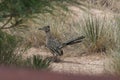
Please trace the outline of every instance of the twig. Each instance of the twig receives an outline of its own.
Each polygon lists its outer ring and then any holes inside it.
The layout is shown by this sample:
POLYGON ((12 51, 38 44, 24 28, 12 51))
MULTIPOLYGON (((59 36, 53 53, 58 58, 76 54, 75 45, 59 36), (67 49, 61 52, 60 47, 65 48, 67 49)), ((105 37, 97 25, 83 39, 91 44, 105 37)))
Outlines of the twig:
POLYGON ((10 16, 10 17, 4 25, 0 27, 0 29, 2 29, 12 20, 12 16, 10 16))
POLYGON ((19 20, 14 23, 16 24, 14 24, 9 27, 4 27, 0 29, 7 29, 15 27, 21 23, 22 19, 19 20))
POLYGON ((8 14, 0 16, 3 18, 7 18, 12 16, 13 17, 18 16, 15 14, 8 14))

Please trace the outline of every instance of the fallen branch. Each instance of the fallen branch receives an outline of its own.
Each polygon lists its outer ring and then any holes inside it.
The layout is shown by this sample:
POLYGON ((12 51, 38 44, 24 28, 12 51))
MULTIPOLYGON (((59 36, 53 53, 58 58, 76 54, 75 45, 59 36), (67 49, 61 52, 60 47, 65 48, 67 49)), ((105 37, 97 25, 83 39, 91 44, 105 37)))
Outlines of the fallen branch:
POLYGON ((19 20, 14 23, 14 24, 8 27, 6 27, 0 28, 1 29, 8 29, 13 28, 20 24, 22 21, 22 19, 19 20))

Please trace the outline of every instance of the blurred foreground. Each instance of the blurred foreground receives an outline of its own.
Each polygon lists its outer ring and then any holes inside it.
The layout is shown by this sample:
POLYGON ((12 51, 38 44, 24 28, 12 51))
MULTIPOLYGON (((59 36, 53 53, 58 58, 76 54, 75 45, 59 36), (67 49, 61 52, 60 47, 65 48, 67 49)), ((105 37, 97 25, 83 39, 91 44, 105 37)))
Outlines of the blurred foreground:
POLYGON ((12 67, 11 68, 5 67, 0 67, 0 80, 120 80, 120 77, 116 76, 106 75, 101 75, 95 76, 83 75, 77 74, 79 75, 64 74, 60 74, 52 72, 41 71, 37 71, 29 69, 20 69, 12 67))

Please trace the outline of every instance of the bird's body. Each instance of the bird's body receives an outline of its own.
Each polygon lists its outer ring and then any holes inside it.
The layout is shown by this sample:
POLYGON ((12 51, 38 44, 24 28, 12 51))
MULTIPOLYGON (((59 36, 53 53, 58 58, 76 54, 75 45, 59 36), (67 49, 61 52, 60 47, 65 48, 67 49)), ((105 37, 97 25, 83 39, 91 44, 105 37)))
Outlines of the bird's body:
POLYGON ((43 27, 43 29, 46 33, 46 46, 49 50, 50 48, 51 53, 55 56, 59 56, 63 55, 63 52, 61 48, 60 50, 60 46, 62 46, 61 43, 52 36, 50 31, 50 27, 49 26, 47 27, 43 27))
POLYGON ((64 55, 63 54, 63 52, 61 48, 59 47, 62 46, 60 42, 55 39, 51 38, 47 39, 46 40, 46 47, 50 49, 52 54, 58 56, 64 55))
POLYGON ((81 38, 82 39, 86 37, 82 36, 71 40, 69 40, 63 43, 60 42, 52 36, 50 30, 50 26, 46 26, 42 28, 39 28, 39 30, 41 30, 45 31, 46 35, 46 47, 50 50, 53 55, 53 56, 57 57, 58 56, 62 56, 63 55, 63 51, 62 48, 68 45, 70 45, 81 42, 81 38))

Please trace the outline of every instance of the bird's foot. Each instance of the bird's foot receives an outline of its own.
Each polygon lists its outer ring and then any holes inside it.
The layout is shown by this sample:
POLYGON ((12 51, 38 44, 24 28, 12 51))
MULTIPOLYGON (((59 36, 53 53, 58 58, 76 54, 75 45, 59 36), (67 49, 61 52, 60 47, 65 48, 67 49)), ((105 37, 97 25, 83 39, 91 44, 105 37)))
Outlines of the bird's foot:
POLYGON ((61 59, 57 57, 47 57, 46 59, 50 61, 50 62, 54 62, 57 63, 61 61, 61 59))
POLYGON ((52 57, 51 60, 53 62, 57 63, 61 61, 61 59, 60 58, 55 56, 56 57, 52 57))

